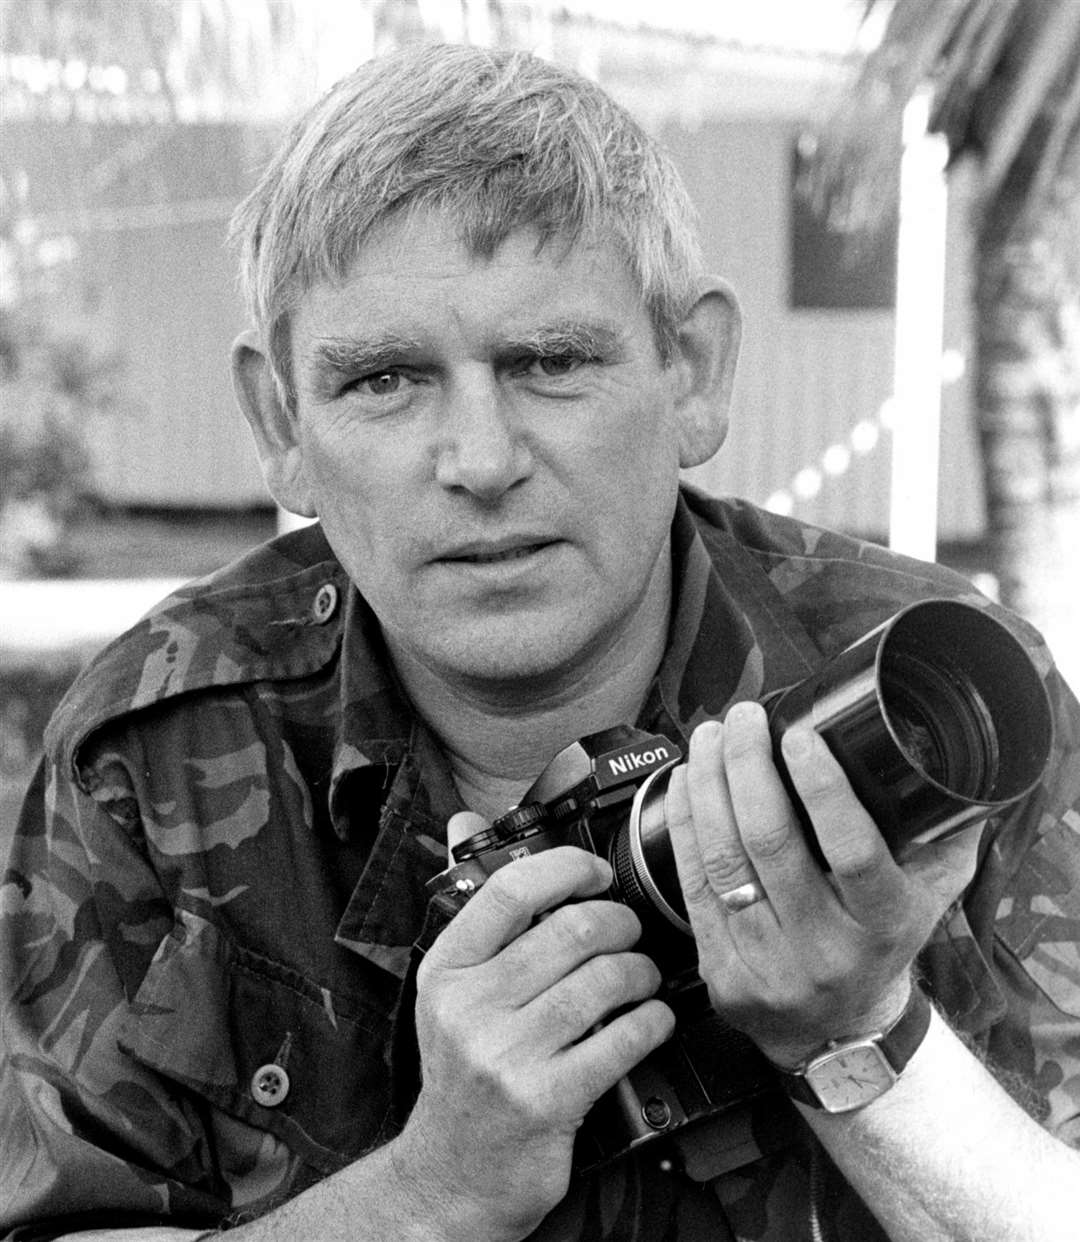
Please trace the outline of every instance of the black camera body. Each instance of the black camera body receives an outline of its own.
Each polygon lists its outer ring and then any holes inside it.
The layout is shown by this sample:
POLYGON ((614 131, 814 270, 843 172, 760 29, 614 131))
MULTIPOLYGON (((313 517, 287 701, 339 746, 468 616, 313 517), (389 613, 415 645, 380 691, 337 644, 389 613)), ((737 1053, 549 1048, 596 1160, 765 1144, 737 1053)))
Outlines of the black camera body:
POLYGON ((522 857, 571 844, 612 860, 615 876, 609 896, 629 904, 638 913, 643 929, 638 948, 653 958, 663 977, 661 996, 676 1012, 676 1031, 670 1040, 642 1061, 593 1107, 576 1137, 575 1167, 580 1171, 603 1164, 660 1136, 671 1139, 666 1157, 703 1182, 778 1145, 787 1112, 768 1063, 755 1047, 714 1013, 696 969, 696 954, 670 850, 655 877, 643 860, 632 858, 630 825, 640 823, 640 811, 650 791, 682 758, 681 749, 668 738, 623 725, 584 737, 559 753, 530 789, 521 804, 454 849, 455 864, 429 882, 428 888, 445 916, 458 911, 496 870, 522 857), (721 1118, 724 1125, 708 1144, 687 1141, 710 1118, 721 1118), (770 1103, 757 1121, 753 1110, 767 1099, 770 1103))
MULTIPOLYGON (((675 766, 683 756, 680 747, 666 737, 619 725, 583 738, 558 753, 530 789, 521 804, 494 821, 490 828, 467 839, 453 848, 454 865, 435 878, 429 886, 447 908, 461 907, 492 873, 516 859, 563 845, 574 845, 614 861, 618 894, 653 923, 647 900, 639 899, 632 868, 616 860, 629 846, 617 843, 639 802, 639 794, 651 786, 651 779, 675 766), (621 876, 626 875, 628 884, 624 891, 621 876)), ((690 933, 683 917, 681 931, 690 933)))
MULTIPOLYGON (((609 859, 615 876, 608 896, 632 907, 642 922, 640 949, 654 959, 664 980, 661 994, 676 1012, 676 1033, 595 1106, 579 1134, 576 1158, 579 1168, 601 1163, 658 1136, 667 1136, 686 1171, 704 1181, 784 1140, 776 1128, 791 1110, 774 1107, 774 1073, 755 1047, 713 1012, 696 969, 696 951, 677 875, 663 807, 667 780, 683 753, 671 739, 621 725, 581 738, 554 756, 518 806, 453 849, 453 864, 427 885, 440 912, 452 917, 495 871, 521 857, 572 844, 609 859), (691 1134, 711 1120, 707 1142, 692 1142, 691 1134)), ((947 599, 914 603, 828 661, 815 674, 765 700, 775 761, 812 849, 825 862, 782 760, 779 737, 792 725, 809 725, 823 737, 896 857, 1004 809, 1029 792, 1041 778, 1052 749, 1052 715, 1046 689, 1024 646, 982 607, 947 599)))

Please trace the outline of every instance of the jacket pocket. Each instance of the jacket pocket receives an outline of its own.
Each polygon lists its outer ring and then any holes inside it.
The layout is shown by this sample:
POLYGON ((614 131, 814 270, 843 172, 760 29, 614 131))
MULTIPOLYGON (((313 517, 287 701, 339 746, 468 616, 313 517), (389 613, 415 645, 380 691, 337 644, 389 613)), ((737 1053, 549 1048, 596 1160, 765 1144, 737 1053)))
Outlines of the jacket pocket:
POLYGON ((374 1003, 368 1008, 353 1001, 344 1012, 328 991, 288 967, 251 952, 229 940, 212 923, 181 909, 171 932, 162 942, 123 1022, 118 1043, 127 1054, 230 1115, 274 1135, 321 1173, 330 1173, 389 1137, 390 1079, 386 1063, 391 1018, 374 1003))

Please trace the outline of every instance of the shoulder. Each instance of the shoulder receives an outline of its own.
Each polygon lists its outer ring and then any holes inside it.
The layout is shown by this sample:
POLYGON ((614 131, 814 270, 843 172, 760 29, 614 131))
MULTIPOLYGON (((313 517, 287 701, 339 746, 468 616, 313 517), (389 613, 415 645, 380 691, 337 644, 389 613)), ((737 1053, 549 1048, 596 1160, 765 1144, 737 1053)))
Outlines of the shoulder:
POLYGON ((944 566, 895 553, 881 545, 771 512, 739 498, 712 499, 693 489, 684 489, 684 497, 703 542, 714 558, 721 544, 733 541, 755 564, 825 655, 838 651, 911 602, 935 598, 956 599, 990 609, 1018 633, 1029 647, 1041 645, 1032 628, 991 603, 968 579, 944 566))
POLYGON ((63 771, 71 772, 78 747, 98 728, 127 714, 179 696, 195 696, 202 691, 267 680, 289 680, 311 675, 333 659, 340 643, 348 579, 317 525, 275 539, 204 579, 192 581, 151 609, 136 625, 105 647, 79 676, 61 702, 46 731, 45 745, 63 771))

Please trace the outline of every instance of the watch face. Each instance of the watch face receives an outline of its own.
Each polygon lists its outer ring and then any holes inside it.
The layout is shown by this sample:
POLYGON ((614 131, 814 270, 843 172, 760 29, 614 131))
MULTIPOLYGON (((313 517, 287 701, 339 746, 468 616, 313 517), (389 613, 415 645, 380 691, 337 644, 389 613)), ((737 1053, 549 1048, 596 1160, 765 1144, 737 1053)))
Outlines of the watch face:
POLYGON ((825 1111, 839 1113, 862 1107, 888 1090, 896 1080, 897 1075, 875 1042, 863 1041, 832 1050, 813 1061, 805 1070, 805 1078, 818 1097, 825 1111))

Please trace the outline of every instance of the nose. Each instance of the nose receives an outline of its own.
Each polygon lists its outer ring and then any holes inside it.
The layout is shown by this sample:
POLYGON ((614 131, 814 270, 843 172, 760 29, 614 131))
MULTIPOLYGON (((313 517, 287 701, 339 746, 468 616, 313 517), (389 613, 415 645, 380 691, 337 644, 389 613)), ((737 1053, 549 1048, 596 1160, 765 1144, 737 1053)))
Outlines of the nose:
POLYGON ((487 502, 495 501, 532 472, 532 458, 523 429, 507 395, 500 391, 497 376, 487 372, 454 381, 448 390, 442 414, 436 464, 436 480, 444 488, 466 491, 487 502))

